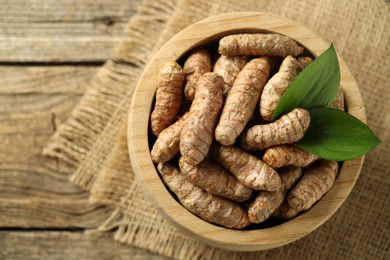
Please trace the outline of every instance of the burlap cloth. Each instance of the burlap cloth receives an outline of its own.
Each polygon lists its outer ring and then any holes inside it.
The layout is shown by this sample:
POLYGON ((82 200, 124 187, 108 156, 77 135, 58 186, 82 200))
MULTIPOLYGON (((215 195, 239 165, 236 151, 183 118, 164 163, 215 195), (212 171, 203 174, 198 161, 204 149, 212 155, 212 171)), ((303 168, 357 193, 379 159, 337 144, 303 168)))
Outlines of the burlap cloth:
POLYGON ((57 131, 44 151, 48 155, 55 156, 76 166, 77 170, 72 176, 71 181, 89 191, 91 202, 104 204, 113 207, 112 216, 97 229, 102 232, 114 230, 114 240, 141 247, 166 256, 183 259, 194 258, 215 259, 282 258, 371 259, 390 258, 389 240, 390 228, 390 172, 389 168, 390 156, 390 88, 389 84, 390 66, 390 18, 389 5, 382 0, 361 1, 357 0, 344 1, 334 0, 319 1, 315 0, 298 1, 288 0, 267 1, 263 0, 238 1, 234 0, 217 1, 203 0, 145 0, 127 26, 124 39, 117 47, 112 56, 98 72, 90 83, 84 96, 69 118, 57 131), (164 220, 147 200, 134 178, 128 157, 125 129, 128 108, 135 85, 145 65, 162 44, 179 31, 194 22, 215 14, 233 11, 261 11, 271 12, 300 22, 334 44, 356 78, 361 90, 366 107, 369 125, 384 143, 367 156, 359 179, 353 191, 341 209, 325 224, 309 235, 289 245, 268 251, 245 253, 227 251, 211 247, 182 234, 164 220))

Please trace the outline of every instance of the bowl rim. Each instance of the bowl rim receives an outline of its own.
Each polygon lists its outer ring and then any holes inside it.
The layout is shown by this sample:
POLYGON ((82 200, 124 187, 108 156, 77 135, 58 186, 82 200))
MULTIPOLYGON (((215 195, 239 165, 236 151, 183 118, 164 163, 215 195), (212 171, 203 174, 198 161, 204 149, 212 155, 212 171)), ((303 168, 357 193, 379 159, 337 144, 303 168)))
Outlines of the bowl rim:
MULTIPOLYGON (((190 50, 195 47, 229 34, 240 32, 254 32, 269 31, 289 36, 301 44, 316 56, 320 54, 328 48, 330 43, 326 41, 309 29, 298 23, 274 14, 262 12, 232 12, 210 17, 188 26, 173 37, 156 53, 145 68, 140 77, 133 95, 129 113, 128 126, 128 147, 132 168, 138 181, 148 198, 160 213, 179 230, 208 244, 226 249, 242 251, 251 251, 269 249, 290 243, 308 234, 320 226, 334 214, 341 206, 351 191, 360 173, 365 156, 353 160, 344 162, 335 183, 325 196, 308 211, 285 223, 269 228, 254 230, 232 230, 211 224, 197 217, 188 211, 178 202, 173 198, 161 180, 150 157, 148 133, 149 116, 156 88, 157 76, 158 69, 169 60, 178 60, 190 50)), ((341 73, 341 85, 344 91, 348 112, 366 123, 366 116, 363 101, 357 83, 342 58, 338 55, 341 73)))

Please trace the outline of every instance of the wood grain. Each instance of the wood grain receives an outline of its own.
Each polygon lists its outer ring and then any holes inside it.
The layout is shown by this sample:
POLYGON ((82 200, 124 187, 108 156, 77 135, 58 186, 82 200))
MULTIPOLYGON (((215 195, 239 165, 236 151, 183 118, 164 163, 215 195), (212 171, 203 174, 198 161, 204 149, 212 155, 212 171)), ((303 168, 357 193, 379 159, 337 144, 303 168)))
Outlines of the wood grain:
POLYGON ((0 0, 0 62, 59 62, 68 61, 80 62, 103 61, 107 59, 118 42, 123 39, 123 31, 128 21, 135 12, 142 0, 116 0, 110 1, 100 0, 96 1, 92 0, 73 1, 69 0, 35 0, 26 2, 22 0, 11 1, 0 0))
POLYGON ((103 0, 80 0, 76 1, 72 0, 31 0, 27 1, 23 0, 15 0, 11 1, 5 0, 0 0, 0 22, 5 22, 12 24, 55 22, 62 23, 60 22, 77 23, 87 21, 94 21, 105 18, 110 18, 114 21, 127 22, 129 18, 127 14, 132 15, 138 6, 140 2, 136 1, 129 1, 113 0, 109 1, 103 0))
POLYGON ((33 194, 33 197, 22 199, 0 199, 0 227, 13 228, 54 228, 58 229, 73 228, 96 228, 110 216, 112 209, 103 206, 91 205, 88 201, 87 195, 81 199, 72 199, 65 196, 58 195, 57 198, 44 198, 40 197, 36 194, 33 194))
POLYGON ((61 93, 72 94, 83 94, 85 91, 88 83, 97 70, 97 66, 55 66, 0 66, 0 94, 34 94, 38 93, 51 94, 57 94, 61 93))
POLYGON ((123 32, 129 19, 134 15, 141 0, 112 1, 98 0, 73 1, 69 0, 36 0, 28 1, 20 0, 10 1, 0 0, 0 89, 0 227, 33 228, 89 228, 98 226, 110 213, 111 209, 90 204, 87 193, 69 182, 68 177, 76 169, 59 160, 42 156, 42 150, 57 127, 65 121, 85 90, 100 65, 108 58, 114 47, 122 38, 123 32), (48 62, 61 62, 60 67, 48 62))
MULTIPOLYGON (((206 243, 226 249, 244 251, 264 250, 287 244, 300 238, 317 228, 333 215, 342 204, 352 189, 359 175, 364 157, 345 162, 333 187, 312 209, 284 224, 264 229, 246 231, 230 230, 212 225, 196 217, 181 206, 169 193, 160 179, 150 158, 148 138, 148 118, 144 114, 149 114, 157 84, 158 69, 169 60, 178 60, 190 49, 206 43, 215 42, 223 36, 239 32, 248 33, 269 31, 286 35, 296 40, 312 52, 317 57, 329 47, 329 43, 308 29, 294 22, 275 15, 264 13, 230 13, 211 17, 190 26, 179 33, 161 48, 145 69, 136 88, 129 116, 128 139, 131 163, 136 176, 149 198, 163 215, 180 230, 206 243)), ((366 123, 366 117, 363 102, 356 82, 341 57, 339 57, 341 73, 341 84, 345 90, 346 102, 349 113, 366 123)))
POLYGON ((0 141, 0 228, 92 228, 98 226, 112 213, 110 208, 90 204, 87 193, 69 182, 69 175, 74 171, 73 167, 55 159, 42 156, 42 150, 56 129, 69 115, 83 93, 88 82, 97 68, 89 66, 23 66, 0 66, 0 75, 0 141))
POLYGON ((16 231, 0 231, 0 244, 2 249, 0 251, 0 259, 81 259, 85 260, 104 259, 131 259, 136 260, 145 259, 160 260, 168 258, 152 254, 148 251, 127 245, 121 244, 113 240, 111 232, 103 235, 91 234, 87 234, 80 232, 67 232, 49 231, 45 232, 35 231, 30 232, 16 231))
MULTIPOLYGON (((80 98, 80 94, 40 94, 18 95, 14 95, 0 95, 0 133, 3 140, 11 145, 15 141, 19 144, 25 146, 36 143, 39 146, 48 140, 41 140, 49 137, 54 132, 58 125, 62 123, 67 117, 80 98), (30 140, 26 137, 26 140, 20 142, 17 140, 24 136, 32 136, 30 140), (9 141, 5 141, 10 137, 9 141)), ((7 147, 1 147, 0 152, 3 148, 6 153, 7 151, 7 147)))

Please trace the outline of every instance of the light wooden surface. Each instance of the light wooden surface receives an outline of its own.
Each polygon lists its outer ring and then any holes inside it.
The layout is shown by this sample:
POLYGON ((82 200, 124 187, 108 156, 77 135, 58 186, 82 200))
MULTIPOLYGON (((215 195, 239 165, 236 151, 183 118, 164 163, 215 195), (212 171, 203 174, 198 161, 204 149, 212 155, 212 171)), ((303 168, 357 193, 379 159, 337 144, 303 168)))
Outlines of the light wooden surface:
POLYGON ((122 31, 142 0, 78 0, 0 0, 0 244, 0 259, 98 259, 163 259, 154 254, 113 241, 111 233, 101 239, 95 235, 84 234, 84 229, 97 227, 109 215, 110 209, 89 204, 87 193, 70 183, 68 179, 74 168, 57 160, 41 156, 41 151, 59 124, 65 120, 84 92, 88 82, 102 63, 107 59, 118 41, 122 40, 122 31))
MULTIPOLYGON (((275 32, 286 35, 296 40, 306 47, 315 55, 319 55, 327 49, 330 44, 311 31, 296 23, 278 16, 264 13, 230 13, 208 18, 185 29, 170 40, 152 59, 142 75, 134 95, 128 122, 129 122, 128 134, 130 157, 133 169, 140 183, 150 199, 166 218, 178 228, 190 235, 212 245, 234 250, 249 251, 268 249, 292 242, 311 232, 331 217, 346 199, 357 179, 363 162, 363 158, 345 162, 333 187, 311 210, 284 224, 261 230, 253 230, 247 231, 231 230, 212 225, 196 217, 181 206, 169 193, 160 179, 150 158, 150 153, 148 143, 148 118, 144 114, 149 114, 157 84, 157 76, 160 67, 168 61, 173 60, 179 60, 183 55, 194 47, 217 40, 224 35, 240 32, 262 32, 258 29, 275 32)), ((342 59, 339 57, 341 73, 341 85, 345 91, 346 101, 349 113, 365 122, 366 117, 362 99, 356 82, 342 59)))
POLYGON ((168 258, 152 254, 147 251, 129 246, 125 246, 112 240, 112 234, 108 233, 103 236, 84 234, 77 231, 48 231, 44 232, 38 231, 9 231, 7 232, 0 232, 0 243, 1 247, 0 254, 0 259, 78 259, 82 260, 109 259, 129 259, 136 260, 143 259, 162 260, 168 258))
POLYGON ((123 28, 139 4, 141 0, 115 0, 111 1, 103 0, 83 0, 79 1, 67 0, 33 0, 29 1, 23 0, 1 0, 0 4, 0 61, 7 62, 100 62, 108 58, 115 44, 121 39, 123 28))

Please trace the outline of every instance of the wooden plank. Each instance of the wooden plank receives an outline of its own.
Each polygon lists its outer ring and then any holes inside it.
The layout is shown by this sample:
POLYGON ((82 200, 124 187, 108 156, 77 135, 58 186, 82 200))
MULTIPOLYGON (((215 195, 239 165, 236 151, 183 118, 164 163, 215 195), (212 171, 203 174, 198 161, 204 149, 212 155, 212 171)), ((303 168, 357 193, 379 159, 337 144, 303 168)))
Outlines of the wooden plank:
MULTIPOLYGON (((0 62, 59 62, 68 61, 79 62, 104 61, 109 57, 116 44, 121 40, 121 33, 115 33, 111 35, 107 33, 102 33, 95 36, 84 36, 91 28, 78 29, 74 28, 75 33, 71 38, 69 35, 61 36, 65 32, 56 24, 47 24, 47 27, 55 27, 54 30, 57 30, 57 35, 36 36, 34 31, 27 28, 20 29, 25 36, 15 36, 11 34, 4 34, 0 39, 0 62)), ((77 27, 78 25, 68 27, 77 27)), ((42 31, 46 30, 42 28, 42 31)))
MULTIPOLYGON (((109 217, 112 209, 98 205, 89 204, 88 193, 68 181, 69 176, 74 169, 66 165, 57 163, 55 159, 40 156, 36 156, 27 160, 4 163, 0 163, 0 227, 47 228, 93 228, 98 226, 109 217)), ((24 150, 29 148, 21 147, 24 150)))
POLYGON ((120 0, 108 1, 102 0, 96 1, 92 0, 74 1, 68 0, 54 1, 36 0, 27 2, 20 0, 14 1, 0 0, 0 62, 55 62, 72 61, 76 62, 87 61, 102 61, 107 59, 115 46, 124 36, 123 31, 128 21, 136 12, 141 0, 120 0))
POLYGON ((65 196, 59 196, 56 198, 44 198, 36 196, 31 196, 30 198, 22 199, 0 199, 0 227, 23 228, 59 228, 63 229, 68 228, 96 228, 110 216, 112 209, 99 205, 93 205, 88 202, 88 198, 77 199, 69 198, 65 196))
POLYGON ((52 22, 61 22, 76 23, 86 21, 92 21, 104 20, 104 18, 109 18, 116 21, 125 22, 128 20, 128 14, 132 14, 141 1, 129 0, 80 0, 76 1, 72 0, 11 0, 0 0, 0 22, 23 23, 40 23, 49 21, 52 22))
POLYGON ((73 1, 69 0, 33 0, 28 2, 19 0, 11 1, 0 0, 0 60, 3 64, 0 69, 0 227, 32 228, 92 228, 98 226, 109 216, 111 209, 89 203, 87 193, 69 182, 68 179, 74 168, 55 159, 42 156, 41 152, 58 125, 64 122, 84 92, 88 82, 97 70, 96 65, 108 58, 116 43, 122 39, 124 27, 142 0, 116 0, 112 1, 98 0, 73 1), (43 66, 47 62, 65 62, 70 65, 52 66, 43 66), (95 62, 90 66, 74 66, 89 61, 95 62), (25 66, 19 66, 17 62, 38 62, 25 66), (4 66, 14 62, 16 66, 4 66))
POLYGON ((97 68, 93 67, 82 67, 62 66, 52 67, 36 67, 0 67, 2 73, 0 99, 0 227, 69 228, 93 228, 101 224, 111 214, 111 209, 89 203, 87 193, 69 182, 68 179, 74 168, 56 159, 42 156, 42 150, 57 127, 66 119, 84 91, 84 87, 97 68))
POLYGON ((112 238, 112 233, 107 233, 99 236, 96 234, 87 234, 80 232, 69 232, 47 231, 42 232, 36 231, 32 232, 14 231, 0 231, 0 244, 2 249, 0 251, 0 259, 82 259, 86 260, 91 259, 134 259, 132 260, 148 259, 157 260, 168 259, 145 250, 116 242, 112 238))
MULTIPOLYGON (((14 95, 0 95, 0 138, 3 145, 0 148, 0 154, 4 153, 9 153, 8 147, 13 150, 10 146, 22 146, 27 148, 31 145, 38 147, 43 147, 48 140, 49 136, 54 132, 58 125, 65 121, 74 107, 78 102, 81 96, 78 94, 40 94, 14 95)), ((14 157, 18 160, 22 160, 27 158, 20 158, 14 157)), ((0 156, 0 161, 5 160, 0 156)), ((20 150, 18 147, 13 147, 20 150)))
POLYGON ((57 200, 66 198, 75 200, 86 199, 86 193, 68 181, 69 173, 64 168, 60 169, 55 165, 52 166, 35 163, 2 163, 0 173, 0 199, 26 199, 34 197, 57 200))
POLYGON ((0 66, 0 94, 21 94, 42 93, 51 94, 56 93, 79 94, 83 94, 88 83, 99 68, 95 66, 0 66))
POLYGON ((32 136, 26 135, 0 135, 0 143, 2 143, 0 154, 0 227, 70 228, 76 227, 83 228, 88 228, 97 227, 110 215, 111 209, 97 205, 93 205, 88 202, 88 193, 69 182, 68 178, 74 169, 68 165, 58 162, 55 158, 42 157, 41 152, 44 144, 47 142, 49 135, 32 136))
POLYGON ((0 151, 0 163, 14 163, 18 162, 23 163, 30 161, 45 162, 45 158, 41 158, 40 154, 43 147, 45 143, 47 143, 49 139, 49 135, 45 134, 41 135, 0 135, 0 144, 1 142, 0 151))
MULTIPOLYGON (((64 122, 71 111, 85 91, 88 83, 99 68, 95 66, 0 66, 0 135, 22 135, 33 133, 48 135, 52 134, 57 126, 64 122)), ((30 144, 26 138, 25 146, 30 144)), ((6 153, 8 147, 3 147, 6 153)))
POLYGON ((55 171, 58 166, 58 161, 52 158, 42 156, 42 150, 57 127, 59 125, 64 122, 80 98, 80 94, 40 94, 0 94, 0 169, 4 169, 3 165, 11 163, 18 163, 22 166, 29 166, 32 172, 39 165, 50 167, 55 171))

